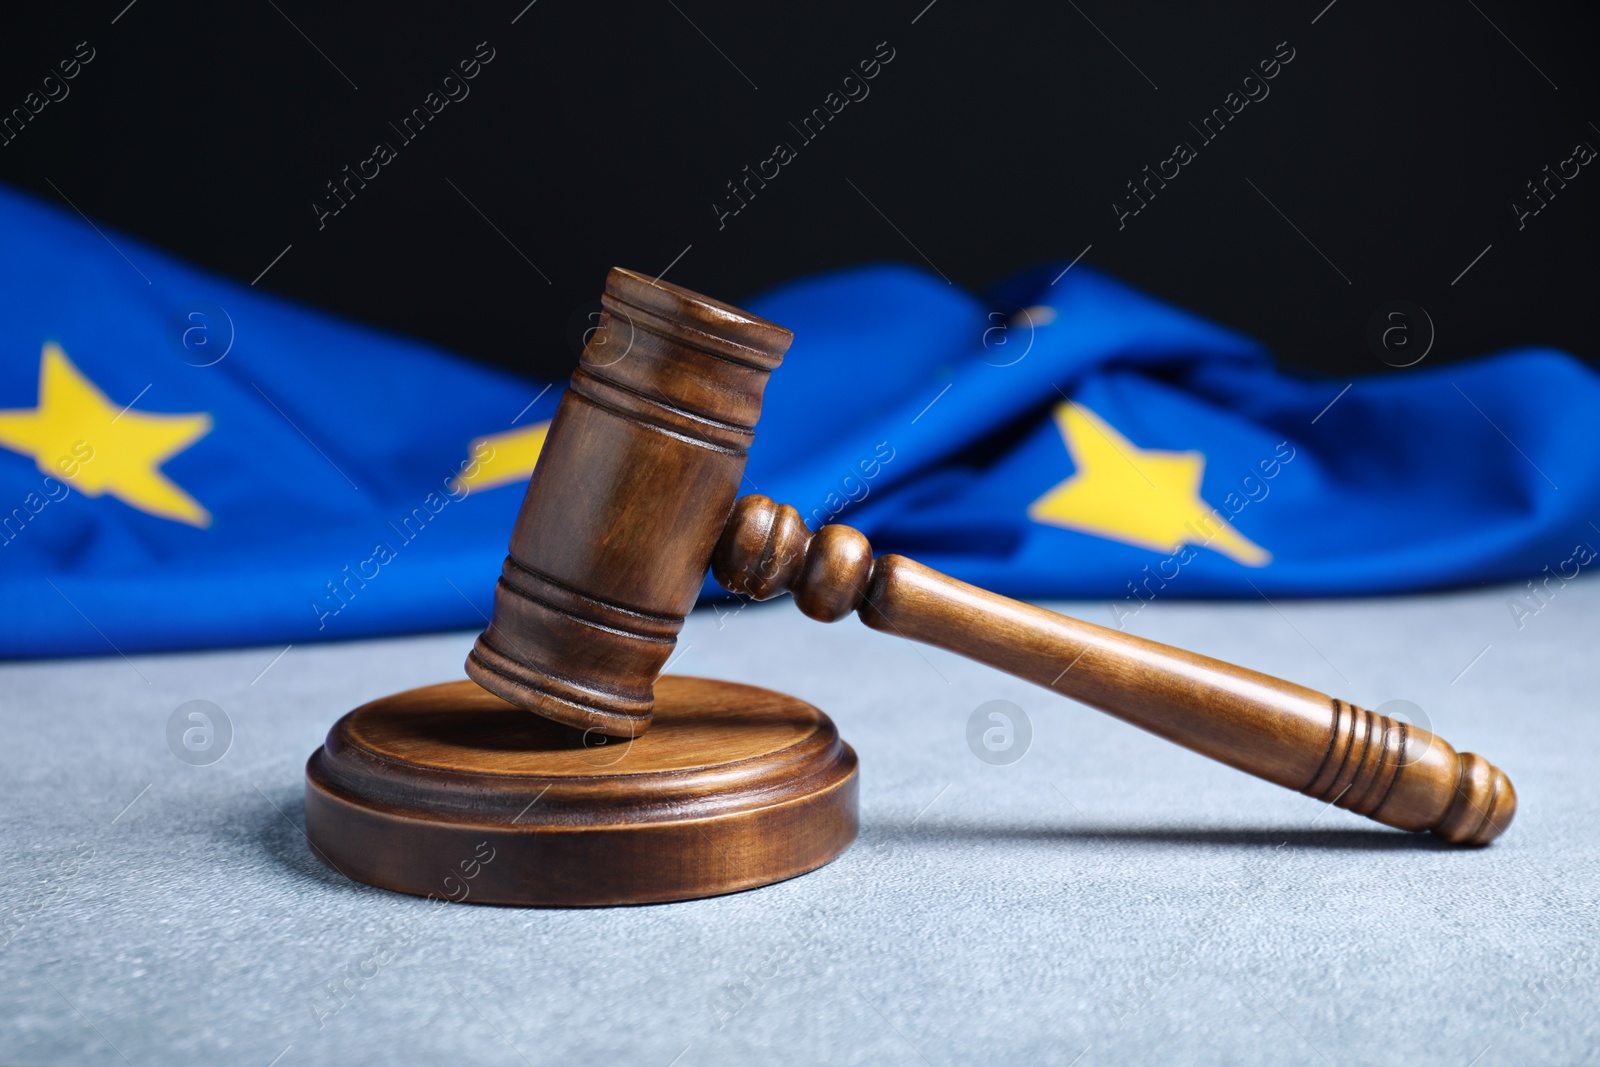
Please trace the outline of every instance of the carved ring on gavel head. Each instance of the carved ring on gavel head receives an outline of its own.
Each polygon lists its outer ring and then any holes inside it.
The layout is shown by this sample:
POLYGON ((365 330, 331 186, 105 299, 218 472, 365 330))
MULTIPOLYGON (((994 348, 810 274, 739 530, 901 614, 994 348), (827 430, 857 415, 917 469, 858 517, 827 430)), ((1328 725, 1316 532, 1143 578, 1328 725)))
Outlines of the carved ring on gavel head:
POLYGON ((768 377, 793 339, 788 330, 706 297, 618 268, 607 277, 600 321, 558 406, 519 514, 498 585, 491 624, 472 649, 466 668, 471 679, 509 701, 576 728, 622 737, 635 737, 650 726, 654 684, 704 581, 711 553, 739 487, 768 377), (611 351, 613 334, 630 338, 625 355, 611 351))

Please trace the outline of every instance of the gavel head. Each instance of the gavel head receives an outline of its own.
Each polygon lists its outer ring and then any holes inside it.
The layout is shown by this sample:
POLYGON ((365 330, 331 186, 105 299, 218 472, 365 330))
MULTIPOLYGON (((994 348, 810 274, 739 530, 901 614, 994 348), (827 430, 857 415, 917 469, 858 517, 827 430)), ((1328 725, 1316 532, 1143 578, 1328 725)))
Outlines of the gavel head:
POLYGON ((622 737, 636 736, 650 726, 654 684, 704 581, 716 545, 737 494, 767 380, 793 339, 788 330, 707 297, 615 267, 606 280, 601 316, 557 409, 517 519, 495 596, 492 620, 469 654, 465 670, 476 683, 516 705, 574 727, 622 737))

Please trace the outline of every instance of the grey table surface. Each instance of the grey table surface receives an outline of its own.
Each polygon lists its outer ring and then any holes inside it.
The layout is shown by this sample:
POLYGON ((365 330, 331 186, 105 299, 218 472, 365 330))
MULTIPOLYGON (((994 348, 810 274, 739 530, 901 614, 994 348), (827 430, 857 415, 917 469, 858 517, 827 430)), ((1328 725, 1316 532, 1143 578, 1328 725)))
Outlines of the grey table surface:
MULTIPOLYGON (((1368 706, 1410 699, 1440 735, 1505 767, 1520 791, 1520 814, 1507 836, 1485 851, 1452 850, 1252 779, 996 672, 847 623, 822 627, 784 603, 690 617, 673 670, 784 689, 829 711, 861 756, 862 837, 834 865, 787 883, 717 899, 635 908, 565 911, 437 905, 348 882, 314 859, 303 836, 302 763, 343 711, 389 691, 459 677, 469 633, 283 649, 10 664, 0 667, 1 744, 0 1062, 38 1064, 629 1064, 866 1063, 1571 1064, 1600 1061, 1596 743, 1600 582, 1577 581, 1517 625, 1504 587, 1400 600, 1152 604, 1127 625, 1132 632, 1274 673, 1368 706), (165 732, 174 708, 196 698, 216 703, 232 725, 231 749, 217 763, 193 767, 174 757, 165 732), (1033 725, 1031 748, 1009 766, 981 762, 966 741, 972 711, 994 699, 1014 701, 1033 725)), ((1059 610, 1108 623, 1105 604, 1061 604, 1059 610)))

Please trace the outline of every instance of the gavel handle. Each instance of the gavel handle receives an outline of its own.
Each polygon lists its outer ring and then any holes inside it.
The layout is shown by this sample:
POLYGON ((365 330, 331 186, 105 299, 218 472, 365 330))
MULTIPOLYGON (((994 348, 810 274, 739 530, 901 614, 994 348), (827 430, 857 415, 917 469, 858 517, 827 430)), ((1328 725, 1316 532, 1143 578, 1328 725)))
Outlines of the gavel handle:
POLYGON ((941 574, 904 556, 873 557, 867 538, 850 527, 830 525, 812 535, 794 509, 758 495, 738 500, 713 557, 713 572, 725 588, 763 600, 791 590, 802 613, 822 621, 836 621, 855 611, 872 628, 949 650, 1068 696, 1240 770, 1407 831, 1429 830, 1452 844, 1485 845, 1505 830, 1515 814, 1516 794, 1506 775, 1477 754, 1458 752, 1436 735, 1281 679, 1011 600, 941 574))

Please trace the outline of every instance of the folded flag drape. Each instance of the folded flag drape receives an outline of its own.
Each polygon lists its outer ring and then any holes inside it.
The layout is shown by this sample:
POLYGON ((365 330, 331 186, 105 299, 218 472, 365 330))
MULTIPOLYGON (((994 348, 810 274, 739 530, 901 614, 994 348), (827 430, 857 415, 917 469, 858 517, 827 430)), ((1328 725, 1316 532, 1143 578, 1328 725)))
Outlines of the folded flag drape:
MULTIPOLYGON (((1258 343, 1065 260, 1021 275, 983 297, 906 266, 868 266, 794 282, 745 305, 795 331, 796 341, 770 385, 745 487, 795 505, 814 527, 837 520, 862 528, 879 552, 901 551, 960 578, 1013 596, 1104 598, 1117 622, 1157 597, 1342 595, 1403 592, 1486 581, 1565 582, 1593 563, 1600 540, 1600 376, 1566 352, 1529 347, 1451 366, 1337 380, 1285 373, 1258 343)), ((493 371, 430 346, 342 320, 198 270, 146 245, 9 190, 0 194, 0 656, 52 656, 294 642, 483 626, 512 523, 562 387, 493 371)))

